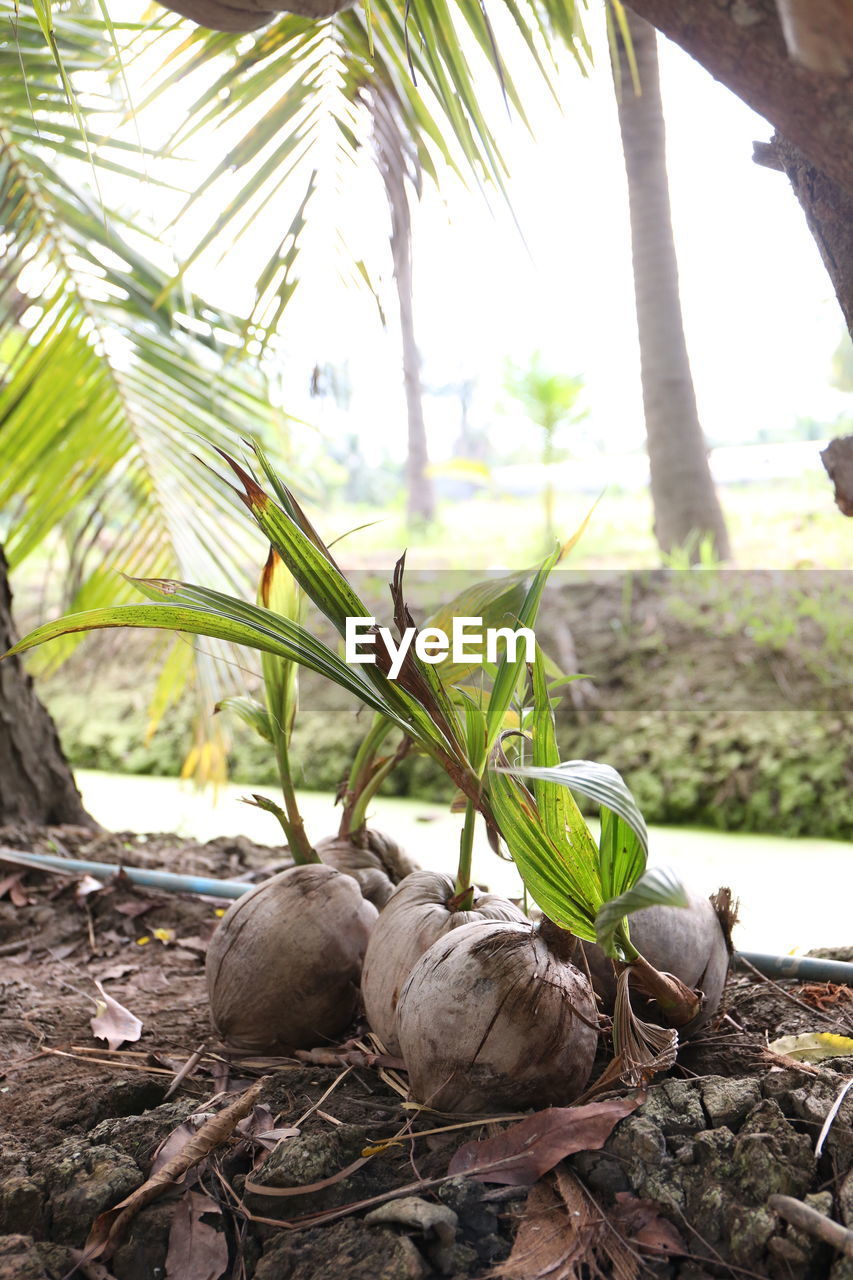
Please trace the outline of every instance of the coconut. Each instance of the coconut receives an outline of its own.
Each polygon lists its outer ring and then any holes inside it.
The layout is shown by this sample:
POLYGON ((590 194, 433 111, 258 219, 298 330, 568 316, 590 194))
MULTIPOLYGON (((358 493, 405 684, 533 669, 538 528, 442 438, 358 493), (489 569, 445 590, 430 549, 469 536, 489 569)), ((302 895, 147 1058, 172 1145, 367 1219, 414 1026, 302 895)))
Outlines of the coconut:
POLYGON ((364 896, 381 911, 397 886, 407 875, 420 868, 392 838, 381 832, 367 829, 362 837, 363 843, 340 836, 325 837, 317 843, 316 850, 322 861, 353 877, 359 882, 364 896))
POLYGON ((597 1013, 592 989, 587 977, 553 950, 542 929, 527 922, 487 922, 457 928, 433 944, 415 966, 402 991, 397 1010, 397 1032, 414 1098, 440 1111, 493 1112, 500 1109, 520 1110, 569 1104, 582 1092, 590 1076, 598 1040, 597 1013))
POLYGON ((523 922, 527 919, 521 910, 505 898, 474 889, 473 907, 469 910, 453 911, 448 905, 454 895, 454 882, 449 875, 428 871, 417 871, 407 876, 396 889, 383 909, 368 945, 362 978, 362 992, 368 1023, 390 1053, 400 1054, 395 1024, 396 1007, 402 987, 417 961, 434 942, 448 932, 469 924, 486 920, 523 922))
MULTIPOLYGON (((712 901, 698 894, 688 893, 689 907, 652 906, 632 914, 628 919, 631 942, 654 969, 676 976, 688 987, 703 992, 704 998, 701 1014, 679 1030, 680 1038, 689 1037, 707 1023, 719 1006, 729 967, 730 947, 725 928, 712 901)), ((600 996, 604 1010, 612 1013, 616 991, 615 967, 596 944, 582 943, 596 993, 600 996)), ((631 999, 643 1017, 658 1021, 665 1021, 657 1007, 636 994, 631 999)))
POLYGON ((216 1032, 228 1046, 241 1051, 280 1053, 332 1041, 344 1031, 358 1010, 360 973, 370 931, 378 910, 364 899, 357 881, 329 866, 309 864, 290 868, 257 886, 234 902, 222 919, 208 947, 206 967, 211 1016, 216 1032))

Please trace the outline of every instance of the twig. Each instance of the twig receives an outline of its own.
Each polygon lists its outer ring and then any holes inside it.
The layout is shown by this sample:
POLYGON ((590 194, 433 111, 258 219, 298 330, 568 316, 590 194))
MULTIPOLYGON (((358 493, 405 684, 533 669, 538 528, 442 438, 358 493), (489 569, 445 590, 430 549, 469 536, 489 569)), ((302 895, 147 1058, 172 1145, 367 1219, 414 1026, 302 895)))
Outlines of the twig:
POLYGON ((19 939, 19 940, 0 945, 0 957, 10 956, 18 953, 26 949, 31 945, 30 939, 19 939))
POLYGON ((160 1074, 172 1077, 173 1072, 166 1069, 130 1062, 111 1060, 99 1057, 85 1056, 47 1047, 42 1050, 42 1054, 61 1056, 78 1061, 107 1066, 118 1069, 135 1071, 147 1074, 160 1074))
POLYGON ((315 1103, 294 1123, 292 1127, 300 1129, 307 1118, 317 1111, 343 1080, 354 1068, 350 1065, 345 1068, 335 1079, 329 1087, 315 1103))
POLYGON ((819 1159, 822 1153, 824 1142, 844 1100, 846 1094, 853 1084, 853 1077, 841 1087, 825 1120, 815 1147, 815 1158, 819 1159))
POLYGON ((206 1051, 206 1043, 202 1043, 187 1060, 176 1073, 172 1082, 164 1095, 164 1102, 171 1098, 181 1084, 196 1068, 204 1055, 206 1051))
POLYGON ((853 1230, 848 1229, 813 1208, 794 1198, 783 1195, 773 1195, 767 1200, 768 1207, 785 1219, 798 1229, 821 1240, 848 1257, 853 1257, 853 1230))

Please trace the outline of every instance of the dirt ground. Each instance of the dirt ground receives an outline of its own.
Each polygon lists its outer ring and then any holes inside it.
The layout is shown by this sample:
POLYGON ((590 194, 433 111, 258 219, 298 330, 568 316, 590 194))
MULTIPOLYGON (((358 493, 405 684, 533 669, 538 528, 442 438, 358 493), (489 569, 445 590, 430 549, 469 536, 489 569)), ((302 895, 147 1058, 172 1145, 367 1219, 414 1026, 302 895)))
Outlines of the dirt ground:
POLYGON ((785 1280, 853 1280, 853 1259, 785 1221, 767 1202, 776 1195, 792 1196, 853 1229, 853 1090, 845 1096, 816 1156, 817 1139, 850 1074, 850 1058, 787 1065, 768 1057, 766 1045, 779 1035, 826 1030, 853 1036, 853 999, 849 988, 766 984, 743 977, 731 979, 723 1013, 642 1098, 624 1088, 632 1108, 598 1150, 577 1151, 529 1187, 447 1173, 452 1157, 463 1144, 502 1133, 507 1125, 415 1111, 406 1104, 405 1072, 374 1053, 362 1025, 351 1029, 356 1046, 290 1059, 228 1059, 209 1032, 203 956, 223 903, 136 889, 122 877, 103 886, 66 875, 21 872, 2 860, 2 849, 27 849, 220 877, 257 879, 283 865, 283 853, 238 838, 198 844, 168 836, 98 835, 71 828, 29 832, 6 828, 0 839, 0 1280, 59 1280, 74 1273, 103 1280, 251 1280, 426 1280, 430 1277, 504 1276, 509 1280, 662 1277, 754 1276, 785 1280), (258 1096, 236 1126, 226 1116, 203 1159, 172 1174, 164 1191, 119 1222, 101 1219, 100 1239, 111 1226, 110 1247, 100 1261, 91 1256, 92 1224, 183 1149, 258 1081, 258 1096), (113 1044, 95 1037, 91 1022, 105 1003, 113 1044), (138 1039, 120 1039, 136 1033, 102 994, 142 1021, 138 1039), (200 1049, 197 1065, 167 1098, 177 1071, 200 1049))

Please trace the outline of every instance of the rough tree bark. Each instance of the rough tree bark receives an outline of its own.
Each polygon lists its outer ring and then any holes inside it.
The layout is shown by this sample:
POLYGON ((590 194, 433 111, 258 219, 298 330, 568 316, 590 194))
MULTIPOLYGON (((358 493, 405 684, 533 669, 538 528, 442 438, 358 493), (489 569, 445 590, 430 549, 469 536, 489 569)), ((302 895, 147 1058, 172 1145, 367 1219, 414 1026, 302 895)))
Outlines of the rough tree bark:
POLYGON ((633 9, 683 48, 710 73, 777 128, 777 137, 771 147, 778 153, 776 166, 787 172, 810 223, 849 327, 853 327, 853 82, 850 75, 853 26, 849 3, 839 4, 837 0, 787 0, 786 9, 798 9, 814 27, 835 32, 835 48, 844 54, 835 71, 811 69, 792 57, 774 0, 631 0, 633 9))
POLYGON ((687 545, 696 559, 701 538, 711 535, 718 558, 729 559, 731 553, 724 519, 710 470, 705 438, 700 424, 683 325, 665 153, 665 131, 659 81, 655 28, 626 9, 641 93, 635 91, 625 46, 621 46, 616 74, 619 120, 628 185, 635 293, 643 393, 656 539, 664 553, 687 545))
MULTIPOLYGON (((0 663, 0 823, 35 823, 40 825, 77 824, 95 829, 97 825, 84 808, 70 769, 64 757, 53 721, 35 694, 32 681, 16 657, 0 663)), ((4 553, 0 546, 0 653, 5 652, 15 641, 11 610, 12 599, 4 553)))

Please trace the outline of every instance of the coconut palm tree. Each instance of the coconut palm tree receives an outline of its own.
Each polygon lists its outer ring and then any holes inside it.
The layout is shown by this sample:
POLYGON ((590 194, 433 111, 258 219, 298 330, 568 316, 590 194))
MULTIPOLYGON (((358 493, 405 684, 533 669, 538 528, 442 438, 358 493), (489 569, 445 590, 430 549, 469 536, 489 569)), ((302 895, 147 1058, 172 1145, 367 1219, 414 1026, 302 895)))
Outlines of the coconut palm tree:
POLYGON ((699 419, 682 318, 665 155, 665 129, 659 79, 656 29, 627 9, 625 26, 616 28, 614 70, 620 129, 628 185, 635 293, 655 535, 663 553, 686 547, 694 559, 699 557, 701 543, 711 537, 717 558, 729 559, 730 547, 724 518, 710 470, 707 447, 699 419))
POLYGON ((372 136, 377 164, 384 184, 390 215, 390 245, 398 304, 402 345, 402 359, 408 423, 407 474, 407 512, 411 522, 427 522, 433 518, 435 509, 433 486, 428 470, 428 446, 424 419, 421 363, 415 335, 412 265, 412 226, 409 191, 419 198, 422 190, 422 172, 415 145, 405 128, 396 95, 390 85, 374 80, 365 90, 373 121, 372 136))

